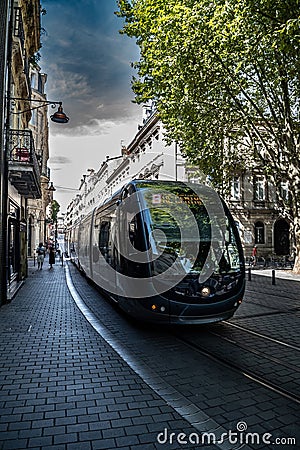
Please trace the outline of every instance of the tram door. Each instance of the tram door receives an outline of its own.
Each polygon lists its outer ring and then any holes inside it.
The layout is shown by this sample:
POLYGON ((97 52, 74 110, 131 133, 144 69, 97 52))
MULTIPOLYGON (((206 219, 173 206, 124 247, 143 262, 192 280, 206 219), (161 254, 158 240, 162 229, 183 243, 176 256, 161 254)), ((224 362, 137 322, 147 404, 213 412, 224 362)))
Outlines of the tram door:
POLYGON ((91 243, 92 247, 91 249, 92 261, 92 278, 102 288, 110 292, 115 292, 116 275, 115 270, 114 256, 115 210, 115 206, 113 205, 100 212, 96 212, 94 217, 91 243))

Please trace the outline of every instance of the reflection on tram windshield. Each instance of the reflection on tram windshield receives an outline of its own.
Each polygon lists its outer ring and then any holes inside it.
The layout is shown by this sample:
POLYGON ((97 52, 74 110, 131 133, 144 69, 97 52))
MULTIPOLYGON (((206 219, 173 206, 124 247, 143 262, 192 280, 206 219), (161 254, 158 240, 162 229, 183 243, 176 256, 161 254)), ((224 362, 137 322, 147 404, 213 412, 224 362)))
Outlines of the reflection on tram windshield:
POLYGON ((153 264, 154 274, 162 273, 176 261, 186 273, 199 274, 204 267, 210 266, 216 274, 227 273, 240 270, 240 261, 238 247, 233 229, 234 225, 225 212, 221 223, 210 217, 202 201, 189 186, 168 186, 166 191, 166 185, 157 183, 154 187, 153 183, 148 189, 143 183, 142 190, 143 198, 146 207, 145 211, 149 238, 149 245, 155 258, 153 264), (221 228, 223 239, 212 244, 212 226, 221 228), (199 227, 195 234, 195 226, 199 227))

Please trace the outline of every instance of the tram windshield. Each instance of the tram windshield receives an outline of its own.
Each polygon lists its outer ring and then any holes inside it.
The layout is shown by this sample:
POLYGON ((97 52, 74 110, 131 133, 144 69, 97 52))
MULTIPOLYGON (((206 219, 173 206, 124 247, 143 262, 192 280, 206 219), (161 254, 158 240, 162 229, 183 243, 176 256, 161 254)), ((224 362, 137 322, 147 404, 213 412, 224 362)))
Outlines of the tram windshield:
MULTIPOLYGON (((208 203, 210 199, 200 196, 190 185, 160 182, 150 183, 144 182, 137 186, 144 203, 144 212, 146 231, 148 242, 147 246, 151 249, 153 255, 152 271, 154 275, 162 273, 169 267, 175 263, 188 274, 200 274, 203 268, 210 268, 212 273, 219 274, 230 273, 239 271, 241 263, 240 258, 237 231, 232 218, 227 209, 223 210, 222 204, 219 199, 221 214, 217 215, 211 212, 208 203)), ((215 192, 213 198, 217 198, 215 192)))

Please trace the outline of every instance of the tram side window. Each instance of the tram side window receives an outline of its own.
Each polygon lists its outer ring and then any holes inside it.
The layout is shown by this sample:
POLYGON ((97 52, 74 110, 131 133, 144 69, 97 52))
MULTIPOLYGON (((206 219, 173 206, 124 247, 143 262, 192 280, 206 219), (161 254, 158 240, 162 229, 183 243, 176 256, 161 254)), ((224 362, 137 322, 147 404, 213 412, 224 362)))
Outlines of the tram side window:
POLYGON ((149 248, 147 236, 144 236, 143 231, 143 229, 141 213, 137 213, 131 220, 128 224, 128 227, 129 239, 134 248, 139 251, 144 251, 148 249, 149 248))
MULTIPOLYGON (((231 269, 238 269, 240 265, 240 261, 236 237, 234 233, 233 226, 235 226, 234 222, 231 224, 229 221, 228 217, 226 217, 225 240, 225 247, 220 262, 219 260, 219 265, 220 271, 228 271, 231 269)), ((237 229, 235 233, 238 233, 237 229)))
POLYGON ((107 261, 110 256, 109 254, 110 252, 109 242, 110 232, 110 222, 105 221, 101 223, 99 235, 99 248, 101 253, 107 261))

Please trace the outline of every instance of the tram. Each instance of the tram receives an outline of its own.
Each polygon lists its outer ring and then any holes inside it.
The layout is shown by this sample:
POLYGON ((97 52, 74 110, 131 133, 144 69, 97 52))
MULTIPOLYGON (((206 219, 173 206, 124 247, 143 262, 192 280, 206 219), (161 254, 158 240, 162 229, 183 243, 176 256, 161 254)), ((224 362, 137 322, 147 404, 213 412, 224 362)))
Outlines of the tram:
POLYGON ((67 238, 70 258, 79 269, 117 303, 121 309, 135 318, 155 323, 184 324, 199 324, 216 322, 232 317, 242 301, 245 288, 245 266, 242 248, 237 227, 225 203, 214 190, 204 185, 173 181, 143 180, 135 180, 126 184, 117 192, 79 221, 68 231, 67 238))

